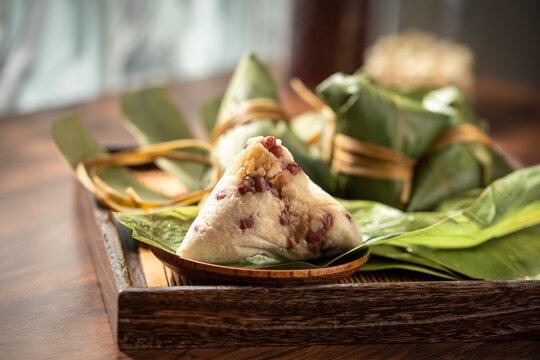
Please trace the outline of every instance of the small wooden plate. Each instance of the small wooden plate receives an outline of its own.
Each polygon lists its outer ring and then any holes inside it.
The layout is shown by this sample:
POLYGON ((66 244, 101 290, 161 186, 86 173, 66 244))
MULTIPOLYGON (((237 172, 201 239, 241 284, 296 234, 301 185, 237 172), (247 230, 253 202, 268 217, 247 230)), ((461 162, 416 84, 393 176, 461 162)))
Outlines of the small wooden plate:
POLYGON ((351 275, 367 262, 370 255, 369 248, 365 249, 363 254, 358 258, 350 262, 324 268, 291 270, 253 269, 240 268, 210 264, 188 259, 172 254, 153 246, 149 246, 151 250, 158 259, 175 273, 198 283, 209 284, 263 284, 267 285, 331 283, 351 275))

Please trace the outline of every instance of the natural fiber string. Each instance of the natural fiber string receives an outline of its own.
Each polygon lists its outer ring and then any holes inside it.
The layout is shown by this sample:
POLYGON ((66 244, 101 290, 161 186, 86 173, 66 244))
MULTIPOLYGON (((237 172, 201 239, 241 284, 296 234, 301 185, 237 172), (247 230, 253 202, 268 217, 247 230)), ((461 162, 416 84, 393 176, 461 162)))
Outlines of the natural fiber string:
POLYGON ((211 136, 211 143, 215 144, 222 135, 233 128, 239 125, 245 124, 257 119, 269 119, 275 121, 282 121, 289 122, 289 118, 284 113, 279 105, 276 101, 269 99, 253 99, 239 104, 234 111, 229 114, 225 119, 217 124, 214 129, 211 136))
MULTIPOLYGON (((403 188, 399 200, 405 205, 409 201, 414 171, 417 161, 406 156, 400 152, 384 147, 360 141, 342 134, 336 134, 334 138, 334 150, 332 168, 339 172, 349 175, 383 179, 403 180, 403 188)), ((464 124, 451 129, 440 135, 426 151, 428 155, 433 152, 454 144, 462 143, 479 142, 489 147, 495 146, 493 140, 479 128, 471 124, 464 124)), ((450 190, 448 181, 440 169, 434 169, 448 195, 450 190)), ((433 168, 434 163, 429 161, 433 168)))
POLYGON ((433 152, 448 146, 459 143, 478 142, 482 143, 490 148, 494 148, 494 141, 478 127, 472 124, 463 124, 444 132, 435 140, 429 148, 427 152, 433 152))
MULTIPOLYGON (((404 181, 400 199, 403 204, 408 203, 412 187, 412 181, 417 160, 407 157, 400 151, 377 145, 360 141, 343 134, 334 134, 335 130, 336 116, 329 106, 312 92, 297 78, 293 78, 290 82, 291 87, 299 97, 320 113, 328 121, 328 127, 325 132, 326 139, 323 143, 323 158, 328 161, 332 156, 332 168, 337 171, 349 175, 380 179, 392 179, 404 181)), ((449 130, 440 135, 428 149, 426 154, 457 143, 480 142, 489 147, 495 146, 493 140, 479 128, 471 124, 464 124, 449 130)), ((400 98, 394 95, 392 99, 396 108, 398 119, 398 149, 403 151, 405 134, 405 118, 400 98)), ((449 190, 449 185, 447 179, 441 178, 446 194, 449 190)), ((443 176, 441 171, 436 171, 439 178, 443 176)))
POLYGON ((336 134, 334 137, 334 147, 332 163, 332 168, 337 171, 349 175, 380 179, 394 179, 403 181, 403 187, 400 197, 400 201, 404 204, 408 202, 410 194, 411 186, 416 160, 408 157, 396 150, 373 144, 359 141, 343 134, 336 134))
POLYGON ((290 85, 294 92, 304 101, 312 107, 323 116, 327 123, 327 126, 320 138, 322 139, 322 158, 329 162, 332 154, 332 148, 333 136, 335 131, 336 115, 332 109, 327 105, 316 95, 310 90, 309 90, 301 80, 297 78, 292 78, 290 81, 290 85))
POLYGON ((213 146, 205 141, 193 139, 185 139, 155 144, 121 152, 107 154, 80 162, 76 167, 76 175, 79 181, 100 201, 114 210, 121 211, 122 207, 146 209, 176 204, 190 204, 199 200, 212 190, 219 179, 221 171, 219 164, 213 153, 213 146), (146 201, 141 198, 132 187, 128 187, 125 191, 127 196, 113 189, 99 177, 99 173, 109 166, 129 166, 140 165, 153 162, 157 157, 187 161, 198 162, 212 167, 212 175, 210 183, 206 188, 179 195, 162 202, 146 201), (173 151, 184 148, 198 148, 204 150, 210 154, 212 160, 197 154, 184 153, 173 151))
MULTIPOLYGON (((479 142, 490 148, 494 148, 494 141, 478 127, 472 124, 463 124, 446 131, 437 138, 427 150, 429 162, 430 165, 435 172, 445 191, 446 196, 448 197, 452 194, 449 182, 448 180, 436 162, 429 154, 437 151, 454 144, 463 144, 475 142, 479 142)), ((486 186, 490 177, 488 167, 483 166, 483 182, 486 186)), ((477 160, 483 165, 481 160, 477 158, 477 160)))

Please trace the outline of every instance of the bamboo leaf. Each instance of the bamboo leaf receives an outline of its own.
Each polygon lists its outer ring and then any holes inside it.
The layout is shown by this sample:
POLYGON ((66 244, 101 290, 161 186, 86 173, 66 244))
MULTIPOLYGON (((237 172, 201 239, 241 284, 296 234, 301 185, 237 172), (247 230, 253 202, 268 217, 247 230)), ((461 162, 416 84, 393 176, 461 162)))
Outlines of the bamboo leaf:
MULTIPOLYGON (((330 172, 328 164, 319 157, 313 155, 307 145, 293 133, 287 123, 283 121, 274 121, 262 118, 235 127, 222 134, 216 144, 217 153, 220 157, 220 163, 224 169, 234 157, 243 147, 249 138, 257 136, 273 136, 282 140, 284 146, 288 148, 293 155, 295 160, 312 180, 328 192, 332 193, 335 186, 335 179, 330 172)), ((269 69, 254 55, 247 53, 240 61, 236 69, 222 100, 218 118, 218 124, 223 122, 241 104, 253 99, 267 99, 278 102, 278 97, 276 83, 269 69)))
POLYGON ((219 110, 223 99, 223 93, 221 95, 206 101, 200 106, 200 111, 203 124, 207 135, 210 139, 210 137, 218 119, 219 110))
MULTIPOLYGON (((427 109, 418 100, 376 85, 371 80, 366 74, 361 72, 353 75, 338 73, 331 76, 319 85, 316 89, 322 98, 332 109, 337 117, 336 132, 347 136, 359 141, 385 147, 399 152, 410 158, 415 159, 422 155, 438 135, 450 126, 450 118, 447 114, 434 112, 427 109)), ((337 177, 337 184, 336 195, 351 199, 364 199, 378 201, 397 207, 402 205, 400 198, 404 184, 403 180, 385 179, 377 179, 368 177, 352 176, 340 172, 337 177)))
POLYGON ((359 271, 378 271, 383 270, 398 269, 412 271, 422 273, 439 277, 444 279, 453 280, 463 280, 463 277, 455 274, 416 264, 403 261, 394 260, 382 257, 372 255, 366 264, 359 269, 359 271))
POLYGON ((412 249, 405 249, 385 244, 379 244, 372 247, 372 254, 376 256, 383 257, 394 260, 431 268, 438 270, 442 272, 448 272, 448 268, 445 267, 436 262, 417 255, 410 250, 412 249))
POLYGON ((434 248, 459 248, 476 246, 487 240, 505 235, 540 223, 540 165, 519 170, 496 181, 486 188, 478 198, 466 209, 426 228, 401 235, 393 239, 391 243, 398 246, 406 247, 412 244, 428 246, 434 248))
MULTIPOLYGON (((480 142, 472 142, 468 143, 457 143, 431 153, 421 159, 416 169, 411 200, 407 207, 407 211, 431 210, 446 197, 479 187, 485 187, 494 180, 510 173, 512 169, 505 159, 497 152, 480 142)), ((451 86, 428 92, 422 100, 424 107, 433 111, 448 114, 453 127, 469 123, 487 131, 487 123, 477 118, 464 96, 457 88, 451 86)))
MULTIPOLYGON (((141 145, 146 145, 174 140, 193 138, 193 135, 186 121, 178 109, 171 101, 168 96, 165 87, 155 87, 133 92, 122 96, 122 107, 125 117, 125 125, 133 134, 141 145)), ((210 173, 209 168, 203 164, 160 158, 155 161, 160 168, 176 177, 189 189, 193 191, 204 187, 204 184, 208 182, 210 173)))
POLYGON ((471 278, 489 280, 540 280, 540 226, 535 226, 521 231, 488 241, 472 248, 460 249, 431 249, 419 246, 412 246, 412 252, 416 255, 437 263, 471 278))
MULTIPOLYGON (((53 123, 52 132, 53 141, 60 155, 73 171, 78 163, 87 159, 101 155, 106 152, 90 135, 82 126, 78 114, 73 114, 57 120, 53 123)), ((159 202, 167 200, 169 198, 149 189, 136 180, 127 167, 115 166, 105 169, 99 173, 99 177, 107 184, 120 193, 125 194, 125 189, 129 187, 133 188, 139 196, 145 200, 159 202)))
POLYGON ((165 210, 150 214, 113 213, 118 222, 132 230, 132 237, 143 242, 159 248, 170 253, 175 254, 187 232, 191 224, 199 212, 199 208, 194 206, 182 207, 165 210))

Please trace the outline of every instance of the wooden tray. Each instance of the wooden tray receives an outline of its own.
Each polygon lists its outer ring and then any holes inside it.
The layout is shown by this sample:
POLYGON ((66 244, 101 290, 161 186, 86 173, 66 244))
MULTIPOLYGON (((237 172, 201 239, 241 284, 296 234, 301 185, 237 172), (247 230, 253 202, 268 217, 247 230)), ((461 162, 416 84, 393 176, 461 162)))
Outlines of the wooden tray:
POLYGON ((442 281, 435 278, 406 272, 359 272, 337 283, 324 285, 265 286, 197 285, 173 273, 161 264, 147 248, 141 247, 131 238, 129 230, 115 223, 110 212, 99 206, 82 186, 77 186, 76 203, 84 237, 88 242, 100 282, 104 300, 118 345, 122 349, 175 348, 190 347, 224 347, 374 343, 509 340, 537 339, 540 332, 540 281, 442 281))

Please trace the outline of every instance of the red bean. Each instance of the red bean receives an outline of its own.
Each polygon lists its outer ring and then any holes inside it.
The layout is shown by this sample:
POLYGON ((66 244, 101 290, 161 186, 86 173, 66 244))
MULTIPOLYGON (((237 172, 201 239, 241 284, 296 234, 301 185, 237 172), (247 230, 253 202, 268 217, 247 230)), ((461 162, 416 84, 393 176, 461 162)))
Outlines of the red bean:
POLYGON ((268 150, 279 159, 281 157, 283 152, 283 148, 281 146, 277 145, 276 145, 268 150))
POLYGON ((242 217, 240 220, 239 226, 241 230, 245 230, 250 228, 254 225, 254 221, 251 215, 246 217, 242 217))
POLYGON ((323 233, 322 229, 320 229, 315 232, 314 232, 310 230, 306 235, 306 238, 310 244, 312 242, 317 242, 321 241, 323 237, 323 233))
POLYGON ((279 194, 278 190, 272 187, 270 187, 270 190, 273 195, 278 198, 280 198, 280 194, 279 194))
POLYGON ((351 215, 350 215, 347 211, 346 216, 350 223, 351 222, 352 224, 353 220, 353 219, 351 215))
POLYGON ((242 195, 246 194, 250 189, 251 188, 251 184, 249 180, 245 179, 239 184, 238 189, 239 194, 242 195))
POLYGON ((296 243, 294 240, 295 239, 291 236, 287 238, 287 249, 291 249, 295 247, 296 243))
POLYGON ((226 197, 226 192, 222 190, 222 191, 217 192, 215 196, 216 200, 221 200, 226 197))
POLYGON ((302 169, 295 163, 291 163, 286 165, 286 169, 293 175, 296 175, 302 169))
POLYGON ((200 226, 196 225, 194 227, 194 232, 196 232, 197 233, 199 229, 199 227, 200 226))
POLYGON ((326 232, 327 231, 332 227, 334 219, 333 215, 331 213, 327 213, 323 216, 322 221, 323 228, 326 232))
POLYGON ((279 221, 282 226, 284 226, 288 225, 289 221, 288 217, 285 211, 283 211, 280 215, 279 217, 279 221))
POLYGON ((275 137, 271 136, 267 136, 269 137, 265 137, 262 141, 262 144, 265 148, 269 150, 276 146, 276 141, 275 137))
POLYGON ((257 192, 262 192, 266 191, 267 187, 267 183, 264 177, 260 176, 256 177, 255 176, 254 182, 255 180, 255 184, 254 184, 256 193, 257 192))
POLYGON ((308 249, 313 252, 315 253, 319 252, 323 244, 322 245, 322 241, 318 240, 320 241, 314 241, 309 243, 308 245, 308 249))

